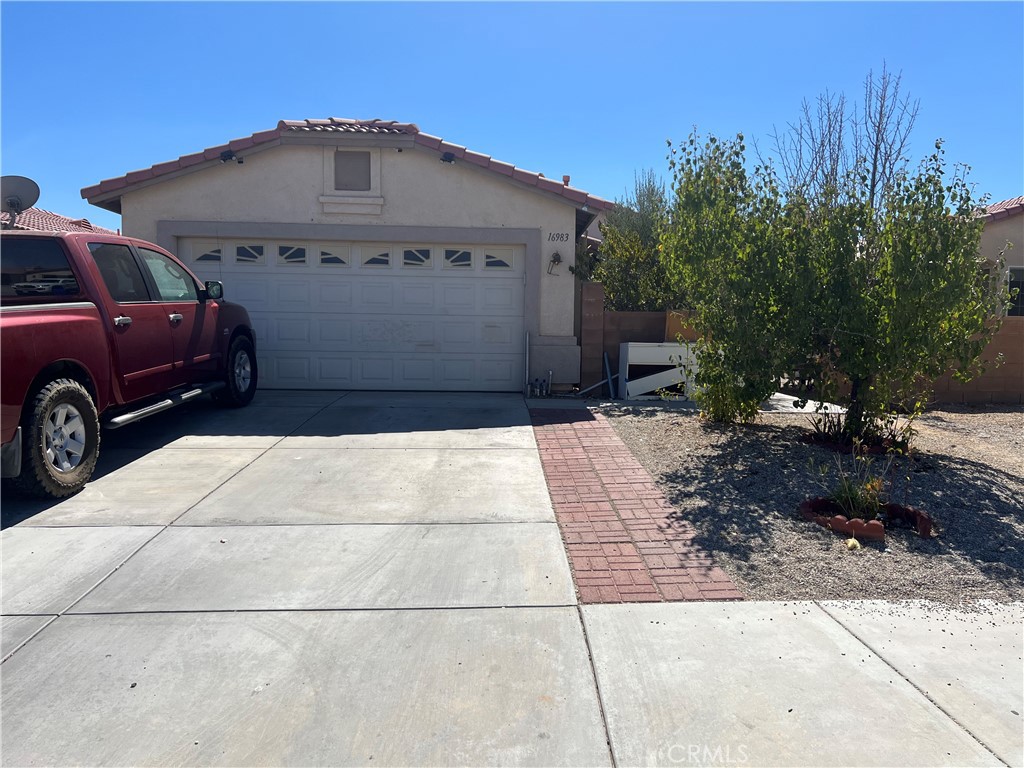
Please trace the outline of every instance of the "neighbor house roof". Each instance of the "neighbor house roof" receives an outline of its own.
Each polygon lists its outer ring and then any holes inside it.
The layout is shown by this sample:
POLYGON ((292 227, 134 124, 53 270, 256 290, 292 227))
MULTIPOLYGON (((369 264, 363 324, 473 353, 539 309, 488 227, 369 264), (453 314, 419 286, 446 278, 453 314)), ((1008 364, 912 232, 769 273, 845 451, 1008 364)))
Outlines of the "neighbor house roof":
MULTIPOLYGON (((103 234, 116 234, 116 232, 93 224, 84 218, 74 219, 42 209, 31 207, 21 212, 16 218, 14 228, 16 230, 29 230, 94 233, 103 234)), ((6 228, 10 223, 11 215, 3 211, 0 215, 0 222, 6 228)))
POLYGON ((512 179, 520 183, 562 196, 578 206, 587 206, 596 211, 614 207, 614 203, 569 186, 567 180, 562 182, 546 178, 543 174, 524 170, 481 153, 472 151, 432 135, 421 132, 417 125, 376 119, 362 120, 337 118, 295 121, 281 120, 275 129, 261 132, 145 169, 132 172, 120 177, 105 180, 96 185, 82 189, 81 196, 99 205, 114 202, 126 191, 137 185, 177 172, 221 160, 221 153, 229 151, 236 153, 262 145, 280 141, 283 136, 323 133, 397 135, 411 136, 416 144, 441 154, 450 153, 456 158, 512 179))
POLYGON ((999 219, 1024 212, 1024 196, 1014 198, 990 204, 985 209, 983 216, 987 218, 999 219))

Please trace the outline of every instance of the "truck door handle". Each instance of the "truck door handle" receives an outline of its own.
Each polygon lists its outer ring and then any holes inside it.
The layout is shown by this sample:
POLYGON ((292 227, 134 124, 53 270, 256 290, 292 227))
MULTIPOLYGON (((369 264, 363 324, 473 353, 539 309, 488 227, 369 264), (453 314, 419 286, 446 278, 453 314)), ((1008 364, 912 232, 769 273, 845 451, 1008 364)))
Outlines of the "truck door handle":
POLYGON ((179 313, 173 313, 169 315, 169 322, 174 323, 181 322, 183 319, 183 315, 179 313))
POLYGON ((131 325, 133 321, 131 317, 127 316, 117 316, 114 320, 115 326, 121 326, 126 327, 131 325))

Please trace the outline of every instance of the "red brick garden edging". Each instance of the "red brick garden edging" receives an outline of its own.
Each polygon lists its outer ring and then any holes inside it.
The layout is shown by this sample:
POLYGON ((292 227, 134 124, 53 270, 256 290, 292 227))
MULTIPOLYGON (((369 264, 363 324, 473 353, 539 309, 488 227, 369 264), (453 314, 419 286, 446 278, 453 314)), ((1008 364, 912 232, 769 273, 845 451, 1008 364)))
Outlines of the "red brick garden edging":
POLYGON ((647 471, 639 464, 603 415, 584 409, 532 409, 530 413, 543 467, 554 510, 569 558, 581 603, 729 600, 742 600, 742 595, 726 573, 713 564, 708 554, 692 543, 696 532, 690 524, 669 520, 673 509, 647 471))

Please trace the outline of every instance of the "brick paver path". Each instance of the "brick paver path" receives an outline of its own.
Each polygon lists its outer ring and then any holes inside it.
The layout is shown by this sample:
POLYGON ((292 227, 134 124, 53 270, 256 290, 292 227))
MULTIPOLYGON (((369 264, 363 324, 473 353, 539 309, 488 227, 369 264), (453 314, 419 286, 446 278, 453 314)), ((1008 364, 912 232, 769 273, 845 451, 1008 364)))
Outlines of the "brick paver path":
POLYGON ((743 598, 727 574, 713 564, 709 555, 694 544, 695 531, 689 523, 669 519, 674 510, 647 471, 640 465, 603 415, 584 410, 533 409, 530 413, 554 510, 570 560, 581 603, 610 603, 647 601, 738 600, 743 598))

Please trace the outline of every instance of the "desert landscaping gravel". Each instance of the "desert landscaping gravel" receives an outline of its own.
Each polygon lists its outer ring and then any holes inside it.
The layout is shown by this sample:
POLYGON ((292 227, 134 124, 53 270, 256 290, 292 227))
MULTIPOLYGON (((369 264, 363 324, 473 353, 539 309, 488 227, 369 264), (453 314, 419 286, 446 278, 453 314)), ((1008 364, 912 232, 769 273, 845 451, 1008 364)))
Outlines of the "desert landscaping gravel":
MULTIPOLYGON (((812 430, 806 413, 765 413, 752 425, 721 426, 704 422, 696 412, 654 402, 649 406, 606 406, 601 408, 623 441, 656 480, 676 510, 677 519, 690 521, 698 531, 697 541, 733 579, 748 600, 827 599, 925 599, 952 605, 983 599, 1004 602, 1024 599, 1024 408, 1011 406, 981 409, 967 407, 932 410, 918 420, 913 459, 901 459, 893 465, 894 490, 891 501, 924 510, 932 516, 936 531, 926 540, 907 527, 888 531, 885 543, 863 542, 861 549, 849 550, 845 538, 801 519, 796 509, 805 498, 825 496, 837 480, 837 456, 849 466, 853 458, 803 441, 812 430)), ((886 460, 876 459, 872 469, 880 470, 886 460)))

